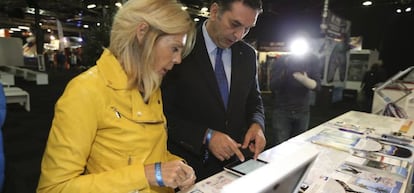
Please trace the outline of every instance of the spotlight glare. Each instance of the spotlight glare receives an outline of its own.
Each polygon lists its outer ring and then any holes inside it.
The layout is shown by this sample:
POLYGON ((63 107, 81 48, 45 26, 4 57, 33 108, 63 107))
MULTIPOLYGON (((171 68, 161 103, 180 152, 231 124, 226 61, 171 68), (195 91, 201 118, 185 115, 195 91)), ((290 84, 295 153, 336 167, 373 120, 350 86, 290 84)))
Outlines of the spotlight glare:
POLYGON ((116 2, 115 5, 116 7, 121 8, 122 7, 122 3, 120 2, 116 2))
POLYGON ((87 5, 87 7, 88 9, 92 9, 96 7, 96 4, 91 4, 87 5))
POLYGON ((300 37, 302 38, 298 38, 294 40, 293 40, 290 46, 290 50, 292 54, 299 55, 303 55, 307 53, 309 49, 309 47, 308 43, 305 38, 300 37))
POLYGON ((361 5, 368 6, 372 5, 372 1, 367 0, 369 1, 365 1, 362 3, 363 4, 361 5))

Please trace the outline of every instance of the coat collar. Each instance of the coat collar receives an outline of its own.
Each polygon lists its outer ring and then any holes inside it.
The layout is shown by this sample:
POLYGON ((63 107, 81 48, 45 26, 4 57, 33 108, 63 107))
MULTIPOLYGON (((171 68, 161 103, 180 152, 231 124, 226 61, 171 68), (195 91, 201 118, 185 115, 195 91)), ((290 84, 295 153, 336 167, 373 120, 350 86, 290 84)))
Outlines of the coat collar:
POLYGON ((165 124, 165 119, 162 110, 161 93, 159 89, 154 92, 151 96, 148 103, 144 102, 141 95, 137 89, 128 89, 128 85, 127 78, 126 74, 119 62, 115 57, 108 49, 104 49, 104 51, 101 56, 97 62, 97 69, 103 80, 106 85, 114 90, 118 93, 124 93, 121 95, 117 95, 123 97, 118 97, 113 99, 117 105, 115 106, 113 110, 125 116, 130 120, 137 122, 145 123, 164 122, 165 124), (130 106, 132 108, 122 108, 126 106, 130 106), (123 90, 127 90, 130 92, 123 92, 123 90))
POLYGON ((114 55, 107 49, 104 49, 104 51, 101 56, 97 62, 97 66, 98 70, 102 75, 106 85, 114 89, 127 89, 128 87, 128 80, 126 74, 121 65, 114 55))

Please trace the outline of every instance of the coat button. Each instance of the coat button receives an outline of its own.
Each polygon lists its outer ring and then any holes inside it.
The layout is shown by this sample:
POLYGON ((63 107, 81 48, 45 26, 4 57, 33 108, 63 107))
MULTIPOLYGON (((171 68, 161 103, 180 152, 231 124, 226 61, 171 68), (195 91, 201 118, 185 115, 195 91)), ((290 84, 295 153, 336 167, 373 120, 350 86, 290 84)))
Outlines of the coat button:
POLYGON ((138 113, 137 111, 137 116, 141 116, 142 114, 143 113, 139 111, 138 113))

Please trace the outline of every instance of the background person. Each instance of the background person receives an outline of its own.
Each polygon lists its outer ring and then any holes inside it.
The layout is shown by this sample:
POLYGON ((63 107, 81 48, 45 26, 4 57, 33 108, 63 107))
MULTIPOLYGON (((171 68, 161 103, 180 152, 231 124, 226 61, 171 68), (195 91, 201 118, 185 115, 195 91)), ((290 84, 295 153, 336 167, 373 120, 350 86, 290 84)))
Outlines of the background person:
POLYGON ((366 71, 361 82, 362 93, 364 97, 363 97, 362 101, 363 107, 363 111, 367 112, 371 112, 372 110, 372 105, 373 101, 374 91, 373 89, 377 86, 378 83, 384 82, 386 81, 388 77, 387 73, 383 67, 381 62, 379 62, 372 64, 372 65, 368 71, 366 71))
POLYGON ((195 176, 193 169, 184 163, 181 158, 171 154, 167 149, 167 142, 166 123, 162 108, 162 99, 159 87, 162 77, 176 64, 180 63, 183 57, 189 53, 193 45, 194 39, 194 23, 187 13, 181 9, 181 5, 174 0, 128 0, 115 16, 112 28, 109 48, 105 49, 95 66, 71 80, 56 104, 54 117, 41 167, 41 172, 37 192, 174 192, 174 188, 186 188, 194 184, 195 176))
POLYGON ((264 111, 257 80, 257 62, 256 51, 250 46, 241 40, 255 24, 258 16, 262 10, 262 4, 260 0, 215 0, 210 7, 210 18, 198 27, 196 43, 194 49, 190 54, 181 64, 174 67, 164 80, 162 88, 163 89, 164 109, 168 120, 169 146, 170 151, 185 158, 195 170, 199 181, 222 170, 224 165, 236 159, 245 160, 244 156, 239 148, 248 150, 257 158, 258 154, 264 149, 266 142, 263 132, 264 128, 264 111), (221 76, 216 77, 216 73, 221 76))
POLYGON ((301 56, 293 54, 283 56, 276 61, 272 66, 271 71, 270 88, 272 92, 273 98, 272 123, 272 129, 267 130, 266 135, 273 145, 276 145, 307 130, 309 125, 310 111, 310 98, 311 90, 316 90, 320 89, 321 76, 319 59, 313 54, 309 53, 301 56))

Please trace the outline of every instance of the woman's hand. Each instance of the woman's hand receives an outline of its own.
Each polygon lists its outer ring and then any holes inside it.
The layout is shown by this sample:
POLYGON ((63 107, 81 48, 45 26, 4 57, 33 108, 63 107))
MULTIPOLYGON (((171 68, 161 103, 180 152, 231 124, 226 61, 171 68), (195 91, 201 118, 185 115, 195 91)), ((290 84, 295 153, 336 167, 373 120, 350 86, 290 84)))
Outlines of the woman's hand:
MULTIPOLYGON (((191 167, 180 160, 165 162, 161 163, 161 174, 163 183, 167 187, 184 189, 191 187, 194 183, 196 178, 194 171, 191 167)), ((145 174, 147 178, 150 185, 155 186, 159 186, 156 179, 155 172, 155 164, 145 165, 145 174)))

